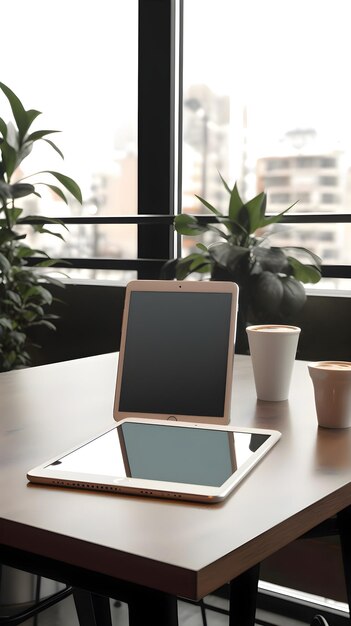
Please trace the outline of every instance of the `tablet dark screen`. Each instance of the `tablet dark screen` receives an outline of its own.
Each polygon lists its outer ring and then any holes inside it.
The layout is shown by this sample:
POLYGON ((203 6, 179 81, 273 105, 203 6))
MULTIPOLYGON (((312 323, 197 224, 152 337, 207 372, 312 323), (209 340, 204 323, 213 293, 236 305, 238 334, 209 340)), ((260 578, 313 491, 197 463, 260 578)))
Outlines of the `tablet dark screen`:
POLYGON ((109 477, 120 478, 128 477, 196 485, 221 486, 237 469, 241 468, 268 439, 270 435, 245 432, 235 432, 197 427, 182 427, 159 424, 125 422, 50 464, 47 469, 67 472, 67 476, 73 473, 94 475, 97 479, 109 477))
POLYGON ((232 297, 230 293, 147 292, 132 292, 130 301, 119 407, 119 411, 154 414, 223 417, 224 409, 232 297))

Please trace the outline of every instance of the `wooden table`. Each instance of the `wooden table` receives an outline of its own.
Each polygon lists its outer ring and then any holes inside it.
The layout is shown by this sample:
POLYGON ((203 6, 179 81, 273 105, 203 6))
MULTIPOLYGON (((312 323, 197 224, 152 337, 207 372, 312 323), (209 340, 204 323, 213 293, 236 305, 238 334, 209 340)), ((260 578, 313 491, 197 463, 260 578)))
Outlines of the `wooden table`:
POLYGON ((289 401, 274 403, 256 401, 250 357, 235 356, 232 408, 232 422, 237 425, 272 428, 282 432, 282 438, 225 502, 214 505, 180 502, 42 486, 27 484, 27 470, 113 425, 112 411, 117 360, 116 353, 0 374, 0 560, 99 593, 122 599, 132 593, 165 594, 197 600, 238 576, 327 518, 347 508, 351 503, 351 429, 337 431, 317 428, 312 387, 305 362, 296 362, 289 401))

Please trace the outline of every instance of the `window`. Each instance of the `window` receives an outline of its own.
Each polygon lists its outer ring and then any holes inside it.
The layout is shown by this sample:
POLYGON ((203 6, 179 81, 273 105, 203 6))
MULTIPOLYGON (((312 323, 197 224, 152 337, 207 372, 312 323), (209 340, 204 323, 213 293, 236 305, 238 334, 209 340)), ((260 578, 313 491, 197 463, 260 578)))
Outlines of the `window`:
MULTIPOLYGON (((98 3, 62 0, 55 14, 56 26, 52 29, 52 2, 18 0, 16 6, 21 19, 16 22, 18 45, 13 49, 11 28, 2 33, 2 48, 12 50, 11 63, 3 64, 1 78, 29 105, 43 109, 45 122, 64 131, 57 141, 65 154, 64 170, 83 185, 84 207, 71 205, 68 210, 52 197, 44 199, 46 210, 66 220, 70 231, 65 246, 56 250, 60 256, 70 258, 75 275, 115 278, 115 269, 125 277, 157 277, 164 260, 176 254, 173 250, 172 213, 175 206, 184 211, 199 213, 204 210, 194 195, 201 195, 224 210, 228 197, 219 179, 218 170, 231 185, 236 180, 244 198, 266 189, 273 213, 298 199, 299 203, 287 220, 312 225, 317 248, 322 229, 333 232, 333 240, 345 231, 338 263, 346 262, 350 242, 344 222, 350 222, 351 182, 351 159, 348 148, 351 140, 351 95, 344 80, 351 51, 351 42, 348 36, 349 0, 339 0, 337 13, 333 4, 299 0, 237 0, 202 0, 200 28, 198 0, 102 0, 98 3), (37 29, 40 15, 40 33, 27 46, 27 34, 37 29), (174 140, 183 128, 180 145, 174 140), (179 162, 182 185, 175 169, 179 162), (289 45, 298 36, 299 46, 289 45)), ((13 10, 4 6, 2 14, 3 23, 11 23, 13 10)), ((329 267, 326 260, 326 274, 338 275, 338 266, 329 267)), ((297 227, 288 234, 292 244, 297 227)), ((32 205, 26 208, 31 212, 40 208, 32 205)))
POLYGON ((339 197, 337 194, 329 193, 322 193, 321 196, 321 202, 322 204, 331 205, 331 204, 336 205, 340 202, 339 197))
POLYGON ((319 165, 319 161, 318 157, 310 156, 305 157, 301 156, 296 158, 296 167, 301 169, 308 168, 313 168, 319 165))
POLYGON ((319 179, 319 184, 322 186, 334 186, 334 187, 338 185, 338 181, 337 177, 333 176, 321 176, 319 179))
POLYGON ((290 165, 290 160, 289 158, 283 159, 284 158, 279 159, 273 158, 267 163, 267 170, 271 170, 289 169, 290 165))
POLYGON ((285 204, 290 202, 290 194, 288 193, 271 193, 270 196, 270 202, 273 204, 285 204))
MULTIPOLYGON (((37 108, 44 112, 38 121, 38 128, 56 128, 63 132, 53 138, 65 155, 64 163, 50 147, 35 150, 23 163, 25 175, 41 169, 57 169, 76 179, 82 188, 84 201, 82 206, 72 201, 69 208, 56 196, 47 193, 42 200, 29 198, 27 212, 74 219, 79 223, 70 225, 64 242, 52 237, 39 241, 53 256, 86 258, 133 257, 137 256, 137 225, 107 225, 95 223, 95 218, 104 217, 108 218, 119 213, 126 216, 137 214, 137 119, 138 5, 137 0, 111 2, 107 0, 92 2, 62 0, 48 3, 44 0, 19 0, 16 4, 16 46, 13 42, 12 28, 3 29, 3 47, 12 51, 7 63, 2 63, 0 79, 14 91, 28 108, 37 108)), ((9 24, 14 22, 13 6, 2 6, 2 22, 9 24)), ((86 269, 72 275, 95 276, 95 269, 86 269)), ((1 112, 7 100, 1 96, 1 112)))
MULTIPOLYGON (((183 163, 183 210, 204 211, 193 196, 203 190, 202 177, 206 172, 219 170, 231 185, 236 181, 242 196, 248 198, 263 190, 268 191, 268 211, 277 212, 298 200, 290 219, 307 223, 314 219, 309 246, 323 253, 320 238, 326 228, 344 249, 329 249, 325 263, 348 263, 350 245, 349 230, 344 224, 350 221, 351 195, 351 119, 349 115, 351 96, 344 78, 348 71, 347 59, 351 57, 351 43, 346 31, 351 9, 348 0, 339 0, 337 10, 331 1, 320 5, 317 0, 302 1, 256 0, 203 0, 201 4, 201 28, 199 28, 197 0, 184 0, 184 128, 183 149, 189 156, 183 163), (335 213, 335 220, 322 224, 327 212, 335 213), (189 109, 188 100, 196 101, 196 111, 189 109), (299 46, 289 45, 298 36, 299 46), (345 236, 340 242, 339 230, 344 230, 345 236), (193 129, 196 123, 198 130, 195 138, 193 129), (324 89, 328 80, 328 94, 324 89), (204 33, 211 33, 210 40, 204 33)), ((226 209, 226 195, 219 201, 213 184, 211 189, 205 188, 208 200, 222 210, 226 209)), ((298 225, 289 235, 289 243, 298 245, 304 236, 298 225)), ((217 177, 217 187, 221 189, 221 182, 217 177)), ((330 272, 338 272, 335 265, 330 272)))
POLYGON ((322 157, 321 160, 321 167, 324 168, 335 168, 337 163, 337 162, 335 158, 327 157, 322 157))
POLYGON ((266 176, 265 180, 266 182, 266 186, 269 187, 287 187, 289 184, 289 178, 285 176, 266 176))

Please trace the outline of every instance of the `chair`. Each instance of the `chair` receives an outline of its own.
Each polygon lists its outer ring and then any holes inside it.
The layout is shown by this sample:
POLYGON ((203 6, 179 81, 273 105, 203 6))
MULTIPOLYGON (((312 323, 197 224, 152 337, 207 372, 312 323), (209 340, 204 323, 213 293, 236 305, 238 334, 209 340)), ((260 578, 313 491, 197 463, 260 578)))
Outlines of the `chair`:
MULTIPOLYGON (((0 616, 0 626, 16 626, 24 622, 33 617, 34 617, 34 626, 37 626, 37 616, 43 611, 51 607, 71 595, 73 591, 70 586, 66 586, 61 590, 52 594, 44 599, 40 600, 41 580, 41 576, 36 576, 35 593, 35 597, 32 604, 28 607, 18 612, 11 615, 6 615, 0 616)), ((1 570, 2 568, 0 563, 0 585, 1 583, 1 570)))

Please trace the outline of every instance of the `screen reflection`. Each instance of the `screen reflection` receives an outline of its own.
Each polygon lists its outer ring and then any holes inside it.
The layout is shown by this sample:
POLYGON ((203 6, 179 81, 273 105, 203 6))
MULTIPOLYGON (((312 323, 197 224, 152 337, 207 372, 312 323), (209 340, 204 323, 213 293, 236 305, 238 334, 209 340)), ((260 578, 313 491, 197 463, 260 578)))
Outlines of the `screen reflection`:
POLYGON ((139 423, 130 421, 123 423, 52 463, 46 468, 70 473, 93 474, 103 477, 120 478, 127 477, 219 487, 268 439, 269 435, 264 435, 194 427, 182 427, 160 424, 139 423))

